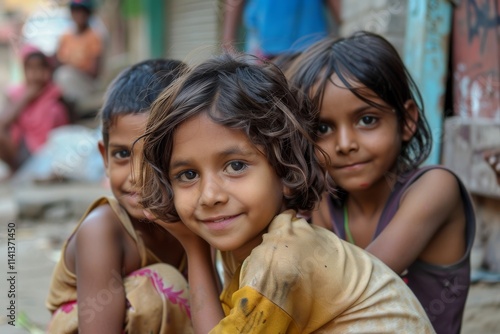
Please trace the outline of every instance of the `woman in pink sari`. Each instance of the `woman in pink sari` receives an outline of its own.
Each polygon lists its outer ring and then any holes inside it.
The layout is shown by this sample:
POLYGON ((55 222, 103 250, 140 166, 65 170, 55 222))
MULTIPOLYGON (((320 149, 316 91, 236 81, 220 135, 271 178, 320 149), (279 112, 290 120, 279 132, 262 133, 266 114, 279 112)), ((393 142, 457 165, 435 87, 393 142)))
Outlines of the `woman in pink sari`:
POLYGON ((27 158, 41 148, 46 141, 51 130, 59 126, 70 123, 67 109, 61 98, 61 91, 52 81, 53 68, 49 58, 39 50, 31 46, 25 46, 21 52, 24 68, 25 82, 19 85, 11 87, 7 90, 6 104, 0 115, 0 157, 10 168, 12 172, 16 171, 27 158))

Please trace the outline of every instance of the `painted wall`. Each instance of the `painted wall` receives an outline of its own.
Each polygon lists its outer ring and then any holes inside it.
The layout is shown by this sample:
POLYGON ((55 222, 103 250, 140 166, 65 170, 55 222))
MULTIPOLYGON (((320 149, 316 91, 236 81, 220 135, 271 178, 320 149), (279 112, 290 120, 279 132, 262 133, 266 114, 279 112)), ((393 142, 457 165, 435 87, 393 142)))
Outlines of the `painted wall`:
POLYGON ((441 151, 443 136, 444 105, 446 90, 446 80, 448 73, 449 45, 453 6, 449 0, 409 0, 404 55, 404 62, 416 83, 423 98, 425 113, 432 135, 432 150, 426 161, 427 164, 437 164, 441 162, 441 151))
POLYGON ((453 69, 454 91, 454 114, 463 117, 480 117, 500 119, 500 0, 462 0, 460 5, 455 10, 454 15, 453 38, 453 69))
POLYGON ((500 272, 500 187, 497 183, 493 171, 484 160, 483 153, 487 150, 500 148, 500 12, 500 0, 461 0, 454 10, 451 57, 452 57, 453 115, 445 120, 445 133, 443 149, 443 163, 457 173, 473 196, 476 212, 476 223, 477 227, 476 238, 472 253, 473 267, 483 266, 492 272, 500 272))

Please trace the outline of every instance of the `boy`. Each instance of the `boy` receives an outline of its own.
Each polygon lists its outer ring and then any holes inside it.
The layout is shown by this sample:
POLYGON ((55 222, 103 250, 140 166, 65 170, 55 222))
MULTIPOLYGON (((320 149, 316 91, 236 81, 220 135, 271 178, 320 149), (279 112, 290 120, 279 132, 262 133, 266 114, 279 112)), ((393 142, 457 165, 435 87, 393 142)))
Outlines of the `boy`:
POLYGON ((185 255, 181 245, 167 232, 146 221, 140 204, 141 192, 137 185, 133 158, 141 157, 141 141, 135 142, 144 132, 150 106, 158 94, 182 73, 183 63, 171 60, 148 60, 135 65, 121 73, 110 86, 101 113, 103 140, 98 143, 110 182, 113 197, 100 198, 92 204, 63 247, 61 258, 55 269, 46 306, 53 314, 48 333, 140 333, 191 333, 190 311, 187 299, 187 282, 181 273, 185 268, 185 255))

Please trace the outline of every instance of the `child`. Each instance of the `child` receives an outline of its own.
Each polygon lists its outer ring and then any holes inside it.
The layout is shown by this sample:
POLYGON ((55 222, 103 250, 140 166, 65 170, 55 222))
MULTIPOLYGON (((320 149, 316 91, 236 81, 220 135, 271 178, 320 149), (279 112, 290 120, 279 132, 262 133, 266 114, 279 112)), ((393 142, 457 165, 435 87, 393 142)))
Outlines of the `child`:
POLYGON ((75 29, 65 33, 61 37, 56 54, 56 58, 61 65, 57 70, 55 74, 55 80, 61 86, 66 99, 72 102, 79 102, 95 91, 95 88, 98 83, 96 80, 100 72, 100 65, 103 52, 103 43, 102 38, 90 25, 90 20, 93 10, 93 5, 92 0, 73 0, 69 3, 72 19, 75 24, 75 29))
POLYGON ((462 315, 470 283, 470 252, 474 238, 475 224, 473 208, 468 193, 460 181, 453 173, 439 166, 417 167, 427 158, 431 144, 431 138, 417 88, 393 46, 382 37, 368 32, 359 32, 350 37, 336 40, 326 39, 310 47, 291 67, 288 73, 293 84, 309 94, 319 109, 318 144, 328 155, 331 161, 326 163, 329 173, 339 187, 338 196, 325 195, 318 211, 313 212, 313 223, 331 229, 340 237, 369 251, 402 276, 419 299, 438 333, 456 333, 460 331, 462 315))
POLYGON ((25 160, 40 149, 47 140, 51 129, 67 124, 69 120, 67 109, 61 98, 60 89, 52 82, 52 66, 47 56, 38 49, 30 45, 26 45, 20 50, 24 68, 25 82, 8 90, 6 105, 0 117, 0 157, 10 168, 11 172, 15 172, 25 160))
POLYGON ((110 86, 101 112, 103 140, 98 143, 114 198, 108 197, 101 198, 94 202, 63 247, 62 256, 53 274, 47 305, 53 316, 48 333, 191 333, 187 282, 181 273, 185 267, 185 254, 182 247, 172 235, 155 225, 146 221, 139 203, 140 193, 135 181, 132 156, 141 156, 141 142, 133 143, 144 131, 150 105, 159 93, 179 76, 185 65, 179 61, 169 60, 149 60, 137 64, 121 73, 110 86))
POLYGON ((401 280, 379 260, 360 249, 341 240, 329 231, 309 224, 296 216, 296 210, 311 210, 324 189, 325 175, 319 167, 312 138, 314 126, 312 114, 306 104, 300 104, 281 71, 273 64, 253 64, 256 60, 224 55, 206 61, 185 74, 177 84, 164 92, 154 103, 144 139, 143 192, 144 207, 181 241, 188 255, 190 289, 194 328, 197 333, 342 333, 353 332, 432 333, 432 328, 420 304, 401 280), (218 300, 209 244, 221 252, 226 270, 225 286, 221 295, 222 310, 218 300), (181 219, 182 223, 162 223, 161 219, 172 221, 181 219))

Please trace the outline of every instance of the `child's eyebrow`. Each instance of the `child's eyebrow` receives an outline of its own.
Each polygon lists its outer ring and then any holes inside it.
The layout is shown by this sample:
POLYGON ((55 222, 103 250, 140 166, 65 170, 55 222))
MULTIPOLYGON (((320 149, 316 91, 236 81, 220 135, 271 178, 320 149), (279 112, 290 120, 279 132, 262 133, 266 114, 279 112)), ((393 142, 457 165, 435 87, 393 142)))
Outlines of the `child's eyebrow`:
POLYGON ((128 148, 129 146, 130 145, 115 143, 110 143, 109 142, 108 147, 113 148, 128 148))
MULTIPOLYGON (((254 156, 258 154, 258 151, 239 146, 237 147, 231 147, 217 153, 217 159, 223 159, 234 155, 243 156, 249 158, 254 156)), ((181 160, 171 161, 170 168, 171 170, 177 168, 191 165, 191 159, 179 159, 181 160)))

